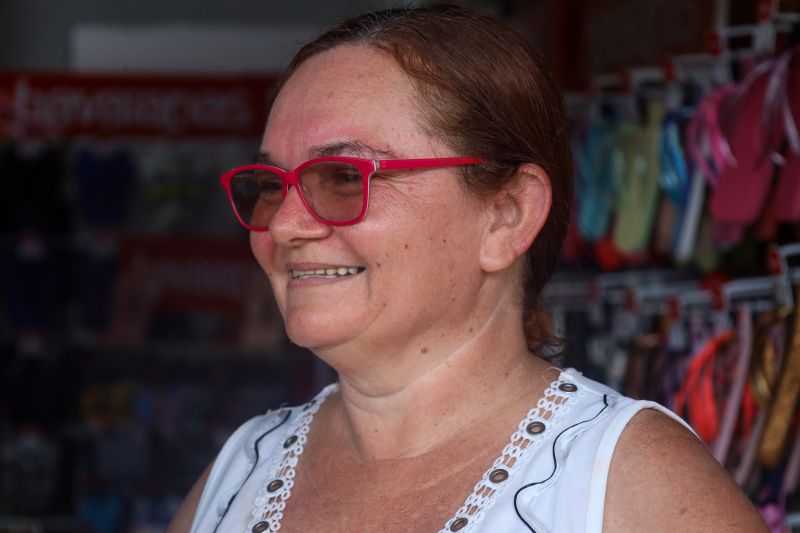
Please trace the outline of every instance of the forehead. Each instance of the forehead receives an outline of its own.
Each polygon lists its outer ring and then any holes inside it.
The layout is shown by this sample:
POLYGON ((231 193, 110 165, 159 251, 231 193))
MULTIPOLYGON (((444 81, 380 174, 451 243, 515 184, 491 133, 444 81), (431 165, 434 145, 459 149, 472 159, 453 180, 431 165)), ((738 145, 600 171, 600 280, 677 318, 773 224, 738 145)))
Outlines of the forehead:
POLYGON ((340 142, 356 141, 380 150, 399 154, 430 155, 431 142, 421 126, 417 94, 410 79, 389 55, 367 46, 343 45, 311 57, 298 68, 285 84, 275 101, 270 113, 261 149, 288 163, 295 164, 308 157, 315 147, 340 142))

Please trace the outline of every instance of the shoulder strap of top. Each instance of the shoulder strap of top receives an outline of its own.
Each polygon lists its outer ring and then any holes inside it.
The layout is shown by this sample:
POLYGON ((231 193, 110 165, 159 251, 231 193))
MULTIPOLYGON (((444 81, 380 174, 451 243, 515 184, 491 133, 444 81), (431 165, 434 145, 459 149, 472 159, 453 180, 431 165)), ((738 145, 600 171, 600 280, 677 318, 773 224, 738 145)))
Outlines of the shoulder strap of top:
POLYGON ((205 532, 215 530, 224 517, 231 502, 255 468, 258 462, 258 446, 261 440, 285 425, 294 410, 286 408, 252 418, 237 429, 226 442, 213 464, 197 507, 192 525, 191 532, 205 532))
POLYGON ((597 450, 593 468, 593 473, 589 493, 586 526, 586 533, 602 533, 606 488, 613 453, 620 436, 631 419, 639 412, 644 409, 654 409, 665 414, 694 433, 691 427, 679 417, 664 407, 654 402, 646 401, 634 401, 620 409, 607 426, 597 450))

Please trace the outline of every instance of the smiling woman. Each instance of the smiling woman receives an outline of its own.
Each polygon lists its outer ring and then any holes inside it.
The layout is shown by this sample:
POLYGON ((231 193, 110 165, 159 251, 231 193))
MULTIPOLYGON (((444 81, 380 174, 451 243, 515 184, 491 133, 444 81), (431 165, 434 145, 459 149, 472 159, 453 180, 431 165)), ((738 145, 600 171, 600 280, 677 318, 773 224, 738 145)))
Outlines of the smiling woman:
POLYGON ((250 420, 232 435, 209 470, 200 478, 172 523, 171 531, 423 531, 503 532, 640 531, 765 531, 755 510, 677 417, 655 403, 630 400, 572 370, 559 370, 541 357, 551 337, 537 305, 538 294, 555 267, 571 204, 571 161, 565 114, 558 91, 532 48, 517 34, 493 20, 454 6, 372 12, 342 23, 302 49, 284 74, 267 122, 258 163, 234 169, 221 177, 237 217, 251 232, 252 250, 271 283, 291 340, 310 349, 336 369, 340 379, 302 407, 279 409, 250 420))

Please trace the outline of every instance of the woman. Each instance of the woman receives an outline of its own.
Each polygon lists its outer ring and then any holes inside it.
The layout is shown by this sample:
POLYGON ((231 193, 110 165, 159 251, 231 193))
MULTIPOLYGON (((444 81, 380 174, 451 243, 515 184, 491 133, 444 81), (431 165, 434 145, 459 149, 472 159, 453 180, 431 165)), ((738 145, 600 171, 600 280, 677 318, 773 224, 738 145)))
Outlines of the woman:
POLYGON ((271 282, 291 341, 307 347, 338 371, 340 380, 304 406, 276 410, 247 422, 230 438, 217 459, 192 490, 171 526, 172 531, 475 531, 765 531, 755 510, 689 431, 660 405, 627 399, 573 371, 560 371, 542 357, 550 337, 535 300, 554 267, 567 222, 571 197, 570 155, 566 121, 559 92, 524 39, 497 22, 453 6, 368 13, 340 25, 303 48, 286 71, 268 119, 257 163, 223 175, 239 220, 251 231, 252 250, 271 282))

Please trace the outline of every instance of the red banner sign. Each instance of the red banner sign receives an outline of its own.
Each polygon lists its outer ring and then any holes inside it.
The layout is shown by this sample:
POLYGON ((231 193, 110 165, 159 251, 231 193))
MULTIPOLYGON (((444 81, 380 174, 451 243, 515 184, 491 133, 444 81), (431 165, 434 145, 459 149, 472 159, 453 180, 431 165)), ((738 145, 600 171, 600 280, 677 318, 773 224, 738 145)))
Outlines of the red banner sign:
POLYGON ((261 134, 266 120, 268 91, 275 79, 268 77, 212 77, 29 73, 0 73, 0 136, 18 138, 43 136, 63 138, 77 136, 202 137, 258 138, 261 134))
POLYGON ((200 309, 240 313, 246 293, 256 275, 264 276, 253 257, 246 238, 225 238, 143 237, 126 239, 121 243, 120 256, 120 274, 131 285, 130 289, 137 295, 149 294, 157 300, 159 308, 188 312, 200 309))

